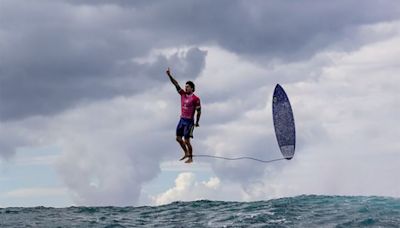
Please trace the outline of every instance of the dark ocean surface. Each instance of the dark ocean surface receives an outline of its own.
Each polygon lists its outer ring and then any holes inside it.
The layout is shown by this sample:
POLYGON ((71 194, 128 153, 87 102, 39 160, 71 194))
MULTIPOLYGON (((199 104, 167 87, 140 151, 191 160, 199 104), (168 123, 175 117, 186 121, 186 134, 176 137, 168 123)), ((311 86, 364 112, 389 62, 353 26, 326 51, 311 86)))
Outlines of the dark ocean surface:
POLYGON ((343 196, 328 196, 304 195, 300 196, 263 201, 249 202, 231 202, 202 200, 189 202, 176 202, 166 205, 152 207, 148 206, 140 207, 79 207, 57 208, 40 207, 28 208, 0 208, 0 227, 400 227, 400 199, 387 197, 343 196))

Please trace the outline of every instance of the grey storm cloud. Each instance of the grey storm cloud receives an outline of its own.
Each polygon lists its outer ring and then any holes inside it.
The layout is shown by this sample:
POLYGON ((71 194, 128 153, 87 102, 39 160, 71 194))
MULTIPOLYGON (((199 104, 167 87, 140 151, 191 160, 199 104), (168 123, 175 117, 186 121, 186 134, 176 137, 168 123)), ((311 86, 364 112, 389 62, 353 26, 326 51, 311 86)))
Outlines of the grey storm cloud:
POLYGON ((174 55, 171 59, 161 56, 153 63, 140 64, 132 62, 120 64, 110 61, 107 65, 111 64, 109 69, 105 69, 101 72, 96 69, 97 65, 102 68, 100 59, 98 63, 94 59, 91 66, 84 71, 70 72, 81 67, 79 61, 71 60, 70 66, 43 67, 37 67, 36 63, 19 66, 22 68, 16 73, 11 70, 3 69, 1 73, 0 86, 1 93, 0 100, 1 103, 0 112, 1 119, 16 119, 26 117, 32 115, 43 115, 54 114, 82 101, 94 100, 107 98, 119 95, 128 95, 140 92, 147 88, 159 86, 162 82, 164 71, 167 66, 174 66, 185 65, 184 70, 178 69, 179 75, 188 75, 196 77, 204 66, 205 56, 205 52, 196 48, 188 51, 186 55, 182 58, 178 57, 174 55))
POLYGON ((134 18, 142 22, 134 25, 144 30, 152 30, 156 36, 161 35, 162 39, 154 42, 161 45, 198 44, 215 44, 236 53, 247 55, 266 56, 274 58, 297 59, 310 56, 322 48, 325 48, 343 38, 353 35, 353 31, 357 26, 399 18, 400 6, 396 1, 390 0, 376 2, 371 0, 361 2, 353 0, 349 1, 319 2, 309 0, 292 2, 276 0, 270 1, 245 1, 241 0, 207 1, 177 1, 154 1, 150 4, 145 4, 141 1, 126 2, 122 1, 116 1, 120 6, 134 9, 135 14, 134 18))
MULTIPOLYGON (((49 115, 57 113, 84 101, 108 98, 119 95, 128 95, 140 92, 148 86, 159 86, 161 82, 158 78, 168 65, 172 65, 176 56, 171 59, 161 56, 151 64, 137 64, 132 59, 145 56, 153 49, 186 46, 217 45, 236 53, 246 56, 258 56, 288 60, 312 55, 319 49, 327 47, 342 37, 348 35, 352 28, 359 25, 393 19, 399 15, 399 4, 395 1, 354 1, 326 2, 304 1, 299 2, 285 1, 151 1, 95 1, 15 1, 1 0, 0 12, 0 120, 18 119, 34 115, 49 115)), ((194 48, 183 60, 189 66, 183 74, 195 78, 204 67, 206 53, 194 48)))
MULTIPOLYGON (((46 1, 35 4, 31 2, 25 5, 3 0, 1 9, 0 46, 1 57, 0 70, 0 118, 4 120, 24 118, 33 115, 48 115, 62 111, 80 102, 108 98, 118 95, 130 95, 142 91, 149 86, 160 86, 166 66, 185 66, 179 72, 194 78, 199 74, 204 66, 205 53, 197 48, 190 49, 184 56, 173 55, 170 59, 160 55, 154 63, 138 63, 132 60, 147 54, 152 49, 152 41, 146 42, 140 31, 124 27, 124 18, 118 14, 124 14, 122 9, 106 7, 103 21, 100 15, 91 15, 90 8, 78 9, 79 7, 65 3, 46 1), (101 23, 107 19, 109 23, 101 23)), ((95 14, 100 13, 93 9, 95 14)))

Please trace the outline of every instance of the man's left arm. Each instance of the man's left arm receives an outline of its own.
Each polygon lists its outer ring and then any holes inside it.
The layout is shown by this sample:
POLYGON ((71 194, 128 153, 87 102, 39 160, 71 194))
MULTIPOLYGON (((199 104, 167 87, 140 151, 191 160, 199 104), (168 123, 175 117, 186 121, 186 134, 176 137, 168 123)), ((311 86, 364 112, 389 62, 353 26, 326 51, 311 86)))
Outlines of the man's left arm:
POLYGON ((198 127, 199 127, 199 122, 201 114, 201 108, 200 99, 198 99, 196 103, 196 113, 197 111, 195 126, 198 127))
POLYGON ((199 127, 199 122, 201 114, 201 108, 199 105, 196 109, 197 114, 196 117, 196 121, 195 126, 198 127, 199 127))

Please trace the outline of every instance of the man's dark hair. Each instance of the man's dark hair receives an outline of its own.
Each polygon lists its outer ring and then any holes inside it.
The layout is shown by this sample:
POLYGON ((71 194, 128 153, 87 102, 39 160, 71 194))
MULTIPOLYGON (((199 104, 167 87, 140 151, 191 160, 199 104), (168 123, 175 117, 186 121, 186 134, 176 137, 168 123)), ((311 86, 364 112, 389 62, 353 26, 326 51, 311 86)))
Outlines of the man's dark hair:
POLYGON ((195 84, 191 81, 187 81, 186 84, 187 84, 193 89, 193 93, 195 90, 195 84))

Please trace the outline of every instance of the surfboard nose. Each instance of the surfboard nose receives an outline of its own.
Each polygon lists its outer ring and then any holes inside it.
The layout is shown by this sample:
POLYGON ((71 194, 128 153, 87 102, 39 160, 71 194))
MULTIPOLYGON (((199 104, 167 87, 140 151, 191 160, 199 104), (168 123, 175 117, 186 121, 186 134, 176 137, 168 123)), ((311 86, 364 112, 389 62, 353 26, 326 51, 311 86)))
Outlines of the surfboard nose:
POLYGON ((279 103, 284 102, 288 102, 288 98, 284 90, 281 85, 277 84, 275 87, 274 92, 273 102, 277 102, 279 103))

